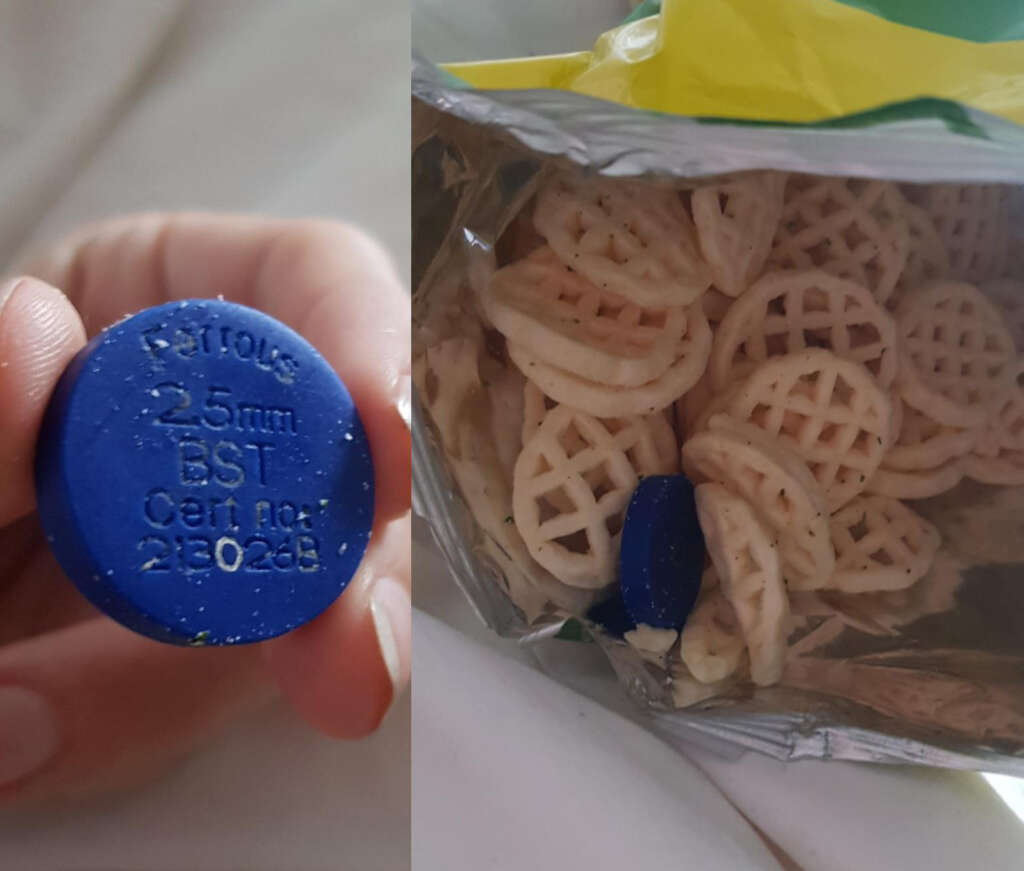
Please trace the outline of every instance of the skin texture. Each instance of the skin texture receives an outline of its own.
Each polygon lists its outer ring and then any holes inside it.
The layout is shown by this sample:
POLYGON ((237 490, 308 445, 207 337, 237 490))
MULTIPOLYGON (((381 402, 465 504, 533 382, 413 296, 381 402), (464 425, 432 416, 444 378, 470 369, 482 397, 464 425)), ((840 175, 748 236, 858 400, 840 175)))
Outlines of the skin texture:
MULTIPOLYGON (((55 720, 55 750, 40 768, 0 787, 0 806, 111 788, 148 777, 232 720, 281 694, 311 726, 334 737, 357 738, 374 731, 408 679, 410 652, 409 561, 410 437, 399 410, 409 402, 409 299, 385 253, 358 230, 338 223, 195 214, 148 214, 117 219, 85 228, 30 262, 23 277, 0 282, 0 492, 0 689, 18 687, 39 694, 55 720), (263 644, 229 649, 196 650, 171 647, 137 636, 96 613, 65 578, 47 549, 34 512, 32 466, 35 438, 48 398, 64 366, 90 336, 123 315, 170 300, 218 296, 264 310, 306 336, 343 379, 360 412, 371 445, 377 486, 374 527, 369 549, 347 591, 320 617, 286 636, 263 644), (383 654, 376 628, 384 621, 394 642, 388 657, 383 654)), ((0 760, 13 739, 0 722, 0 760)))

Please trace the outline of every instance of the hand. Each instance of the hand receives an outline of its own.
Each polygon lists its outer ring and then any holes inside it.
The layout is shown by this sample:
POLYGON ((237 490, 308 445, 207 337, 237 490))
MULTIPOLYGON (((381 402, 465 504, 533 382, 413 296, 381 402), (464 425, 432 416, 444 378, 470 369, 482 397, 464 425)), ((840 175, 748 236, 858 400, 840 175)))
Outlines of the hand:
POLYGON ((410 439, 401 412, 409 403, 409 301, 380 247, 355 230, 336 223, 185 214, 132 216, 88 227, 32 262, 25 277, 0 283, 0 804, 106 788, 146 777, 240 714, 260 707, 280 692, 311 725, 330 735, 355 738, 373 731, 408 678, 410 649, 409 554, 410 439), (306 336, 341 376, 360 411, 375 460, 376 502, 372 542, 350 587, 323 615, 292 633, 260 645, 205 650, 176 648, 137 636, 95 611, 66 579, 47 548, 35 514, 32 469, 35 438, 48 398, 65 365, 91 335, 125 315, 169 300, 219 296, 266 311, 306 336))

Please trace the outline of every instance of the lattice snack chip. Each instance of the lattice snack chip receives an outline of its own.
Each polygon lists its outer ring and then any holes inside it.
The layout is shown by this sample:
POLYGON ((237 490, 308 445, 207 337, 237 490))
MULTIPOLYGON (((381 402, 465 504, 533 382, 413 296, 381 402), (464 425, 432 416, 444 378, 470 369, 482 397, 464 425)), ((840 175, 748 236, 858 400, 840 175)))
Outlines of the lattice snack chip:
POLYGON ((962 465, 965 476, 981 483, 1005 486, 1024 486, 1024 452, 1012 451, 1002 451, 996 456, 969 455, 963 458, 962 465))
MULTIPOLYGON (((460 336, 440 342, 414 360, 413 375, 420 397, 433 418, 448 457, 454 481, 481 531, 480 550, 500 569, 503 580, 517 604, 531 619, 553 606, 575 614, 592 604, 594 591, 570 587, 558 580, 532 559, 512 520, 512 474, 503 466, 499 444, 490 425, 482 432, 478 427, 482 407, 494 411, 502 404, 494 395, 496 385, 476 338, 460 336), (486 383, 489 397, 481 391, 486 383)), ((491 422, 495 429, 508 425, 509 420, 491 422)))
POLYGON ((899 590, 910 586, 927 573, 941 543, 941 537, 934 526, 897 500, 889 497, 869 495, 855 498, 832 517, 830 523, 832 541, 836 552, 836 567, 826 586, 848 593, 860 593, 884 590, 899 590))
POLYGON ((603 417, 653 413, 669 406, 695 384, 704 372, 710 352, 711 332, 699 303, 688 308, 686 333, 676 341, 674 361, 663 374, 650 382, 629 388, 605 384, 550 365, 516 342, 508 342, 508 355, 527 378, 535 382, 544 393, 561 403, 573 406, 596 416, 603 417))
POLYGON ((896 439, 881 461, 882 468, 897 471, 926 471, 936 469, 950 461, 969 453, 978 441, 980 430, 952 427, 936 422, 923 413, 897 399, 893 406, 901 408, 901 425, 896 439))
POLYGON ((904 401, 939 423, 961 428, 982 426, 1012 388, 1016 349, 1000 313, 978 289, 967 283, 948 281, 927 286, 907 294, 900 302, 897 313, 903 359, 900 371, 900 392, 904 401))
POLYGON ((898 397, 890 393, 890 401, 891 413, 888 444, 892 447, 896 442, 899 437, 902 427, 905 405, 898 397))
POLYGON ((712 562, 721 584, 721 590, 734 609, 749 651, 751 679, 760 686, 774 685, 781 678, 786 656, 786 625, 789 612, 788 598, 780 575, 778 554, 770 536, 760 523, 747 503, 717 483, 699 484, 695 491, 698 516, 712 562))
POLYGON ((479 343, 474 339, 466 337, 453 337, 427 349, 418 362, 418 379, 422 386, 423 401, 431 412, 443 442, 451 450, 458 445, 458 428, 463 407, 468 397, 481 388, 477 360, 480 349, 479 343))
POLYGON ((746 646, 734 609, 719 587, 703 593, 680 634, 680 657, 695 679, 706 684, 722 681, 735 673, 742 659, 746 646))
POLYGON ((532 437, 525 444, 514 469, 513 490, 513 516, 517 527, 533 558, 562 582, 582 588, 600 588, 611 584, 616 578, 617 546, 626 507, 640 476, 672 473, 677 466, 675 437, 663 415, 602 420, 562 405, 551 408, 532 437))
MULTIPOLYGON (((1009 328, 1017 353, 1024 353, 1024 275, 1021 279, 1007 278, 996 279, 982 283, 979 288, 989 300, 993 302, 1003 315, 1005 325, 1009 328)), ((1024 256, 1024 239, 1021 239, 1020 246, 1024 256)))
POLYGON ((980 184, 934 184, 923 186, 905 186, 908 196, 929 215, 948 252, 951 276, 965 281, 978 282, 997 278, 1003 275, 1007 261, 1010 229, 1010 201, 1005 186, 980 184))
POLYGON ((728 400, 723 410, 737 420, 752 423, 779 439, 805 461, 824 492, 830 510, 834 511, 865 489, 867 482, 876 471, 890 443, 892 406, 889 396, 881 390, 866 368, 822 349, 809 349, 798 353, 770 359, 756 368, 728 400))
POLYGON ((956 486, 963 479, 966 457, 952 460, 934 469, 909 471, 901 471, 879 468, 869 480, 866 489, 867 493, 905 500, 925 499, 940 495, 956 486))
POLYGON ((805 590, 823 587, 832 573, 835 559, 829 535, 828 510, 824 494, 804 462, 781 442, 754 425, 737 421, 719 413, 710 417, 707 430, 693 436, 684 443, 682 450, 684 471, 695 481, 713 481, 746 500, 777 542, 782 573, 790 589, 805 590))
POLYGON ((894 295, 887 301, 891 308, 898 295, 921 286, 947 277, 950 271, 950 260, 943 239, 939 234, 931 217, 926 211, 907 201, 904 206, 904 212, 907 219, 910 239, 907 261, 896 283, 894 295))
POLYGON ((963 458, 963 470, 967 476, 982 483, 1015 486, 1024 485, 1024 356, 1017 360, 1014 368, 1015 384, 1002 405, 981 432, 971 454, 963 458))
POLYGON ((523 259, 494 272, 481 300, 484 311, 495 327, 511 340, 549 364, 607 385, 635 386, 644 384, 662 375, 675 359, 677 345, 686 330, 687 311, 681 306, 646 309, 598 287, 562 263, 549 246, 543 246, 523 259))
MULTIPOLYGON (((531 381, 524 379, 523 390, 523 421, 521 433, 521 442, 524 446, 536 433, 548 412, 559 404, 548 397, 531 381)), ((561 490, 550 492, 546 497, 549 503, 558 511, 569 512, 573 510, 573 503, 569 496, 561 490)), ((586 446, 580 434, 574 430, 567 431, 562 439, 567 452, 575 452, 586 446)), ((604 472, 603 467, 596 467, 583 474, 585 481, 594 488, 598 485, 604 472)))
POLYGON ((907 261, 910 248, 910 232, 905 211, 906 201, 895 184, 883 181, 792 175, 787 182, 783 212, 769 261, 779 267, 801 269, 816 267, 837 276, 851 279, 870 289, 879 303, 884 303, 892 293, 907 261))
POLYGON ((889 388, 896 378, 898 362, 896 326, 889 314, 877 303, 867 289, 851 281, 839 278, 820 270, 787 270, 767 273, 733 303, 716 331, 709 366, 713 387, 719 391, 732 381, 747 374, 758 364, 771 357, 794 353, 809 347, 827 348, 840 357, 858 362, 867 367, 882 388, 889 388))
POLYGON ((537 195, 533 223, 562 261, 602 289, 610 291, 637 304, 650 307, 688 305, 697 299, 711 283, 711 272, 700 253, 693 223, 674 190, 627 181, 576 180, 565 177, 548 183, 537 195))
POLYGON ((782 211, 786 174, 773 172, 753 172, 719 179, 696 187, 691 194, 691 208, 702 252, 711 270, 715 289, 728 296, 737 297, 759 276, 769 255, 782 211))
POLYGON ((1012 452, 1024 452, 1024 357, 1019 357, 1013 367, 1014 384, 1001 406, 990 419, 981 434, 974 449, 974 453, 984 456, 996 456, 1005 451, 1012 452))

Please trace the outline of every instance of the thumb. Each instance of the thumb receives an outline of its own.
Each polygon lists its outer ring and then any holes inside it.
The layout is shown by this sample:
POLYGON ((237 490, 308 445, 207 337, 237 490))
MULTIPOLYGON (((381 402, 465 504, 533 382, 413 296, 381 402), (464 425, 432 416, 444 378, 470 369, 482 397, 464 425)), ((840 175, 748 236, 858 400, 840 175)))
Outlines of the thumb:
POLYGON ((85 331, 77 311, 59 290, 35 278, 17 278, 0 284, 0 483, 0 528, 29 512, 35 504, 32 470, 35 440, 45 408, 57 380, 69 361, 85 342, 85 331))

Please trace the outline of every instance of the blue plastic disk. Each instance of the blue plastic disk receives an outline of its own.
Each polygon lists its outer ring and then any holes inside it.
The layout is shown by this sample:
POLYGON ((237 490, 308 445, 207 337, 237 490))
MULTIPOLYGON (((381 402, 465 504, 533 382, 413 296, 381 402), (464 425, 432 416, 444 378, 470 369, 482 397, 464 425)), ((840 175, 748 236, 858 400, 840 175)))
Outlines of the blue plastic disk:
POLYGON ((636 623, 659 628, 681 628, 694 605, 699 591, 705 551, 703 536, 698 523, 693 486, 684 476, 650 476, 641 482, 633 493, 625 518, 620 547, 620 573, 622 598, 627 612, 636 623))
POLYGON ((60 566, 92 604, 122 624, 149 637, 174 644, 218 645, 254 642, 280 635, 320 614, 345 588, 365 552, 373 517, 374 493, 371 456, 360 418, 345 387, 319 353, 293 330, 255 310, 227 302, 192 300, 151 308, 117 323, 94 338, 69 364, 51 398, 37 442, 35 473, 40 522, 60 566))
POLYGON ((590 607, 587 613, 586 617, 602 628, 606 633, 612 637, 620 639, 628 632, 636 628, 636 623, 626 611, 620 594, 617 590, 612 596, 590 607))

